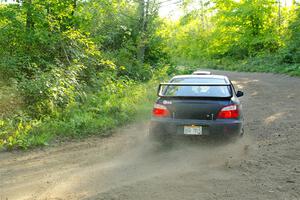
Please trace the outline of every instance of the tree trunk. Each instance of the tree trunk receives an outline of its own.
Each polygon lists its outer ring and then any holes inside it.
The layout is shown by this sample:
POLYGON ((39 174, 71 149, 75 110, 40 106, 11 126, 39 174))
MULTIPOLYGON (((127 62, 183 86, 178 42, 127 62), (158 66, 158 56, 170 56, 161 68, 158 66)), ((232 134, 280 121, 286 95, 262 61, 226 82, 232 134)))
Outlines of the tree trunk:
POLYGON ((77 0, 73 0, 73 9, 71 15, 74 16, 76 8, 77 8, 77 0))
POLYGON ((76 28, 77 28, 77 25, 75 20, 74 17, 77 6, 77 0, 73 0, 73 9, 71 15, 70 23, 71 27, 76 28))
POLYGON ((26 27, 27 31, 32 31, 34 28, 34 23, 32 17, 32 0, 27 0, 23 2, 26 9, 26 27))
POLYGON ((202 30, 204 33, 205 25, 205 21, 204 16, 205 18, 204 13, 204 5, 203 0, 200 0, 201 10, 201 18, 202 30))
POLYGON ((279 31, 281 27, 281 2, 282 1, 278 0, 278 21, 279 31))
POLYGON ((144 63, 145 52, 147 40, 147 30, 149 15, 149 4, 150 4, 149 0, 146 2, 143 0, 139 0, 139 22, 140 26, 139 35, 140 40, 139 40, 137 56, 138 60, 142 63, 144 63))

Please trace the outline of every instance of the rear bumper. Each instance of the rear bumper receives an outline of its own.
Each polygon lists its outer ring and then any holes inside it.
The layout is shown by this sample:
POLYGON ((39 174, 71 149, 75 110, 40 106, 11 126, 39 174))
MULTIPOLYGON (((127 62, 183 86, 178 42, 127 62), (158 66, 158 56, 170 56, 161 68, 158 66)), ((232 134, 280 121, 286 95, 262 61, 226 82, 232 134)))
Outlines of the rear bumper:
POLYGON ((151 121, 150 131, 153 135, 157 134, 172 135, 184 135, 184 126, 194 125, 197 126, 202 126, 202 130, 203 130, 202 134, 205 136, 236 136, 241 134, 242 132, 243 123, 242 120, 237 119, 229 120, 228 119, 224 120, 219 119, 215 120, 192 120, 180 119, 160 118, 152 118, 151 121))

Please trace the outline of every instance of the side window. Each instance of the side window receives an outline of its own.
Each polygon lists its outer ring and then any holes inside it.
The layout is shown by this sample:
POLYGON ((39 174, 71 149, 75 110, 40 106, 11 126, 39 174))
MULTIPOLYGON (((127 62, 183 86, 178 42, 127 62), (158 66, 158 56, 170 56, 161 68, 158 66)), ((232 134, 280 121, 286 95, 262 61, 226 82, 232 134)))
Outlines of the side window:
POLYGON ((230 83, 234 92, 235 95, 236 93, 236 91, 234 86, 231 81, 230 79, 230 83))

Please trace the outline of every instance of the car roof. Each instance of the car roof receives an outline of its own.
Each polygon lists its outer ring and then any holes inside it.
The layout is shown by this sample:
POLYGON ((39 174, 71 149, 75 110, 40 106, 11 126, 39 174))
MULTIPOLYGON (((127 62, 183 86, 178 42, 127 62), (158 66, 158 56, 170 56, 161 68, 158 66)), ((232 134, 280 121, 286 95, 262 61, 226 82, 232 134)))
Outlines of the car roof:
POLYGON ((200 78, 207 79, 223 79, 224 81, 224 83, 230 83, 230 82, 227 76, 221 75, 176 75, 178 76, 174 76, 171 80, 171 81, 175 79, 184 79, 193 78, 197 78, 202 79, 200 78))

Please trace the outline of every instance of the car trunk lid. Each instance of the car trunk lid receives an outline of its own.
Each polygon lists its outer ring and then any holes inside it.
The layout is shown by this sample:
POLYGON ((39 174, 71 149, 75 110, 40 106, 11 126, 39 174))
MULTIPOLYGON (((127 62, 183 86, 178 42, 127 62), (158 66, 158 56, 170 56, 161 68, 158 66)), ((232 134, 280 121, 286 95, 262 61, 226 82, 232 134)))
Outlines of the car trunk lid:
POLYGON ((216 119, 217 116, 219 111, 225 106, 230 104, 230 99, 191 99, 185 98, 183 99, 161 100, 161 103, 167 107, 170 113, 170 117, 176 119, 189 119, 208 120, 212 120, 216 119))

